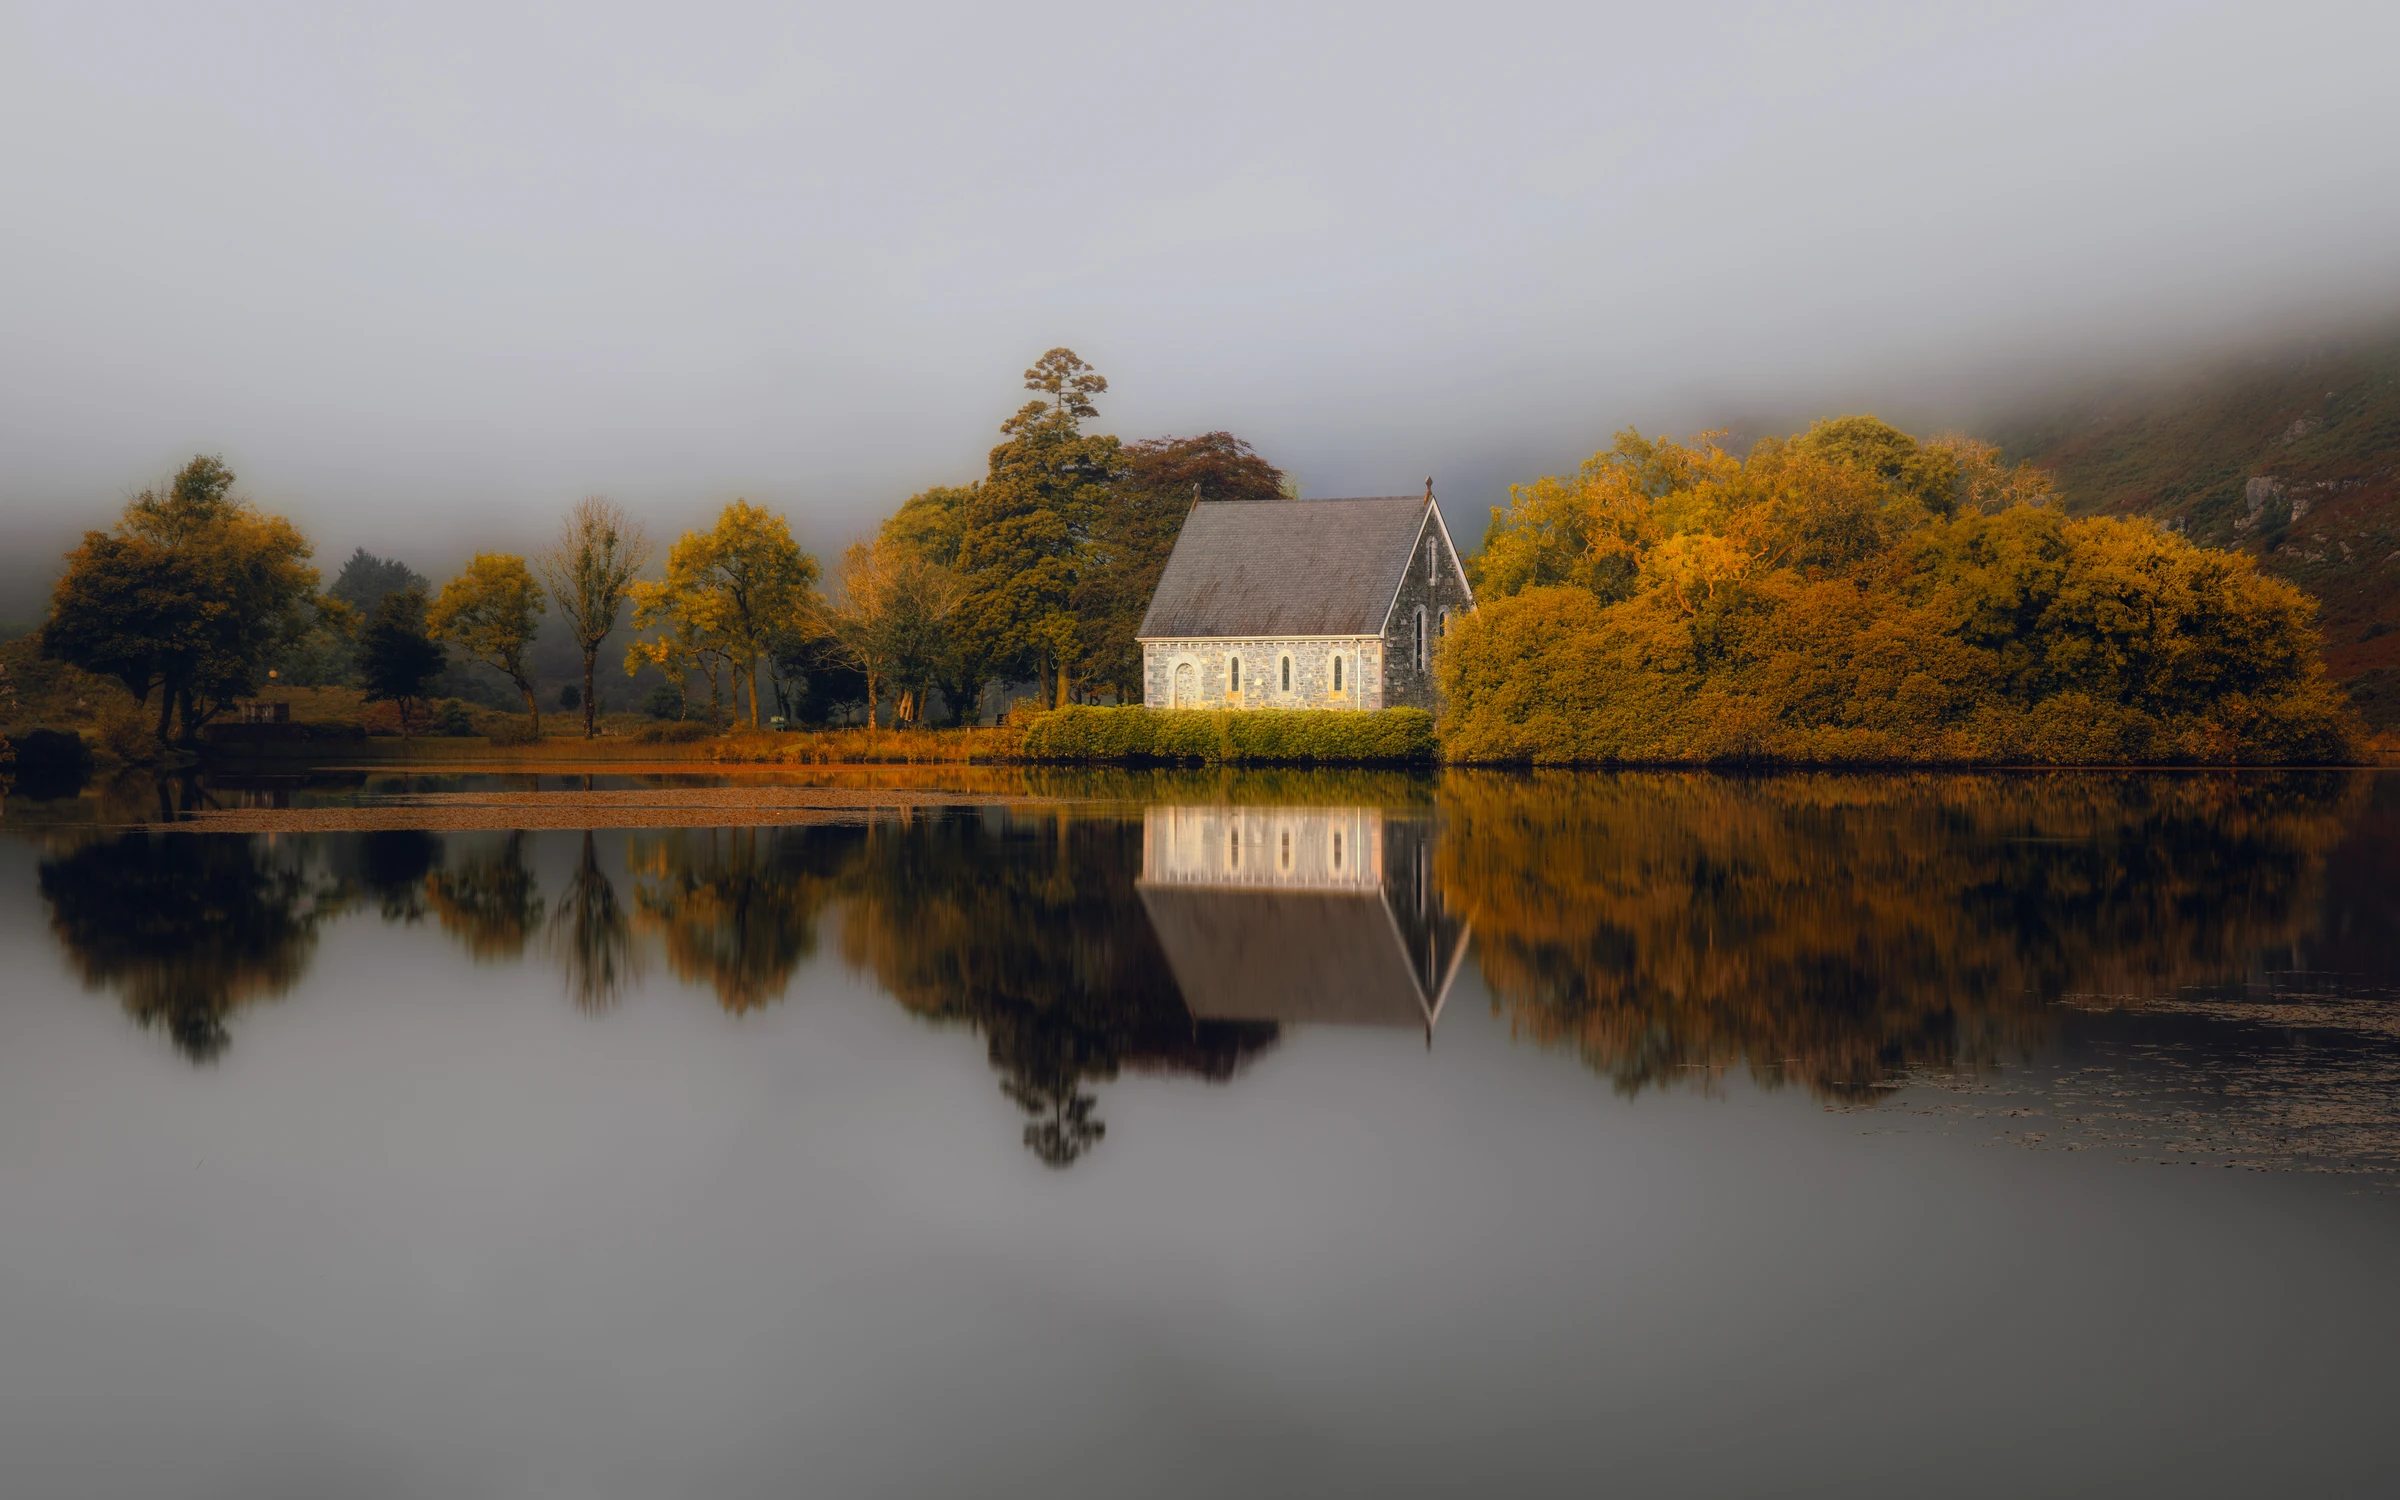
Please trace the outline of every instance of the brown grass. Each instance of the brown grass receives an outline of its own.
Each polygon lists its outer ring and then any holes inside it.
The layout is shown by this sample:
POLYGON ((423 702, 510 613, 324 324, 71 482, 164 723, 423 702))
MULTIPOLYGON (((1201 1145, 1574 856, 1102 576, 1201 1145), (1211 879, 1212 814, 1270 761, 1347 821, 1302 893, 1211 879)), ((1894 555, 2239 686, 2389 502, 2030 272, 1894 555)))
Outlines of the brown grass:
POLYGON ((912 729, 871 729, 852 727, 778 734, 741 731, 704 742, 709 760, 727 763, 802 765, 845 764, 998 764, 1016 759, 1016 733, 1010 728, 912 729))

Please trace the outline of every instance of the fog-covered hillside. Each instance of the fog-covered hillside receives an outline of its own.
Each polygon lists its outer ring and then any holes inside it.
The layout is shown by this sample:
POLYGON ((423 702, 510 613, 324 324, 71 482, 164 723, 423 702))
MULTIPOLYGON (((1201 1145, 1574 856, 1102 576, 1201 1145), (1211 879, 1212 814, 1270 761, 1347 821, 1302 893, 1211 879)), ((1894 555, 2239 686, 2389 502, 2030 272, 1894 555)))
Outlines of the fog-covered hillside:
POLYGON ((2243 549, 2322 600, 2327 661, 2373 724, 2400 724, 2400 331, 2279 356, 2225 361, 2171 380, 2154 379, 2066 396, 1995 430, 2013 457, 2027 457, 2054 473, 2070 509, 2151 515, 2207 544, 2243 549))

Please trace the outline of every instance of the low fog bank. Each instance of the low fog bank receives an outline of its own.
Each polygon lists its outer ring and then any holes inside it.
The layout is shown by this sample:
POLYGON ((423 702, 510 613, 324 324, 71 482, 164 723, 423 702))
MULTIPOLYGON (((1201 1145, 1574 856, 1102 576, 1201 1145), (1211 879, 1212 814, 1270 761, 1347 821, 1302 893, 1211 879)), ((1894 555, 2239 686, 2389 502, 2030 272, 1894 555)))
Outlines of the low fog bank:
MULTIPOLYGON (((2302 305, 2279 314, 2191 316, 2167 327, 2104 335, 2086 328, 2053 344, 1893 359, 1874 369, 1859 355, 1802 370, 1737 363, 1645 387, 1621 373, 1582 399, 1555 390, 1540 407, 1496 414, 1488 429, 1419 434, 1412 442, 1362 442, 1353 431, 1383 425, 1377 413, 1337 410, 1324 427, 1302 432, 1297 414, 1246 426, 1203 418, 1138 426, 1116 413, 1154 408, 1155 402, 1110 402, 1101 423, 1129 438, 1234 426, 1314 496, 1414 491, 1431 472, 1460 545, 1473 551, 1493 506, 1506 503, 1509 485, 1572 469, 1629 425, 1653 434, 1722 430, 1733 448, 1843 413, 1871 412, 1921 435, 1954 430, 1996 441, 2130 399, 2160 399, 2238 367, 2296 362, 2400 342, 2400 306, 2361 298, 2345 309, 2302 305), (1406 454, 1406 459, 1375 465, 1372 455, 1406 454)), ((480 550, 534 551, 547 543, 559 515, 582 492, 608 492, 623 501, 661 543, 709 518, 734 495, 786 508, 804 545, 828 559, 924 484, 968 481, 980 472, 986 435, 973 432, 919 465, 912 479, 837 486, 761 483, 704 489, 663 484, 611 485, 596 475, 579 488, 563 474, 545 488, 481 494, 467 473, 398 505, 363 499, 337 484, 295 493, 276 462, 217 447, 243 477, 238 492, 292 518, 311 536, 327 581, 356 547, 403 560, 439 583, 480 550)), ((64 555, 87 528, 106 527, 136 489, 162 483, 189 452, 162 457, 154 473, 128 472, 114 489, 13 499, 0 513, 0 634, 16 634, 39 620, 64 555)), ((984 413, 994 426, 1016 401, 1005 373, 988 383, 984 413)), ((1118 390, 1139 389, 1140 366, 1117 376, 1118 390)))

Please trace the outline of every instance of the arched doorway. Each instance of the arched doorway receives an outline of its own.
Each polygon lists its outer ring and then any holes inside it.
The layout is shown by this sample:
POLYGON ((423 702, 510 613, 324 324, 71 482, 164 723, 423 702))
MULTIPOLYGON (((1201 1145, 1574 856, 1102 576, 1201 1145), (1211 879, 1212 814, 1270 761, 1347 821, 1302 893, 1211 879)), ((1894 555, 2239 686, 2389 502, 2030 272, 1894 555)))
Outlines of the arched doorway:
POLYGON ((1174 670, 1171 706, 1178 709, 1192 708, 1197 698, 1197 683, 1196 670, 1193 664, 1186 662, 1177 665, 1174 670))

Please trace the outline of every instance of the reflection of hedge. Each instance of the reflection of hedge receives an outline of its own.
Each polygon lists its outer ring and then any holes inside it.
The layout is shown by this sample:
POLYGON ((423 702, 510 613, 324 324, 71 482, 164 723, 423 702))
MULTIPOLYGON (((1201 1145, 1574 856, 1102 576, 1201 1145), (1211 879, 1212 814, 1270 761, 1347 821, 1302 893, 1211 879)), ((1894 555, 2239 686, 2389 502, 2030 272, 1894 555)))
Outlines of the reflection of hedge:
POLYGON ((1127 707, 1068 707, 1035 716, 1023 726, 1018 749, 1027 760, 1069 762, 1336 763, 1358 764, 1424 762, 1436 757, 1432 715, 1421 710, 1339 711, 1258 710, 1254 711, 1161 710, 1127 707))

